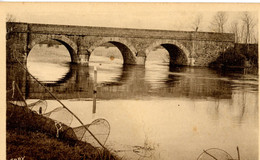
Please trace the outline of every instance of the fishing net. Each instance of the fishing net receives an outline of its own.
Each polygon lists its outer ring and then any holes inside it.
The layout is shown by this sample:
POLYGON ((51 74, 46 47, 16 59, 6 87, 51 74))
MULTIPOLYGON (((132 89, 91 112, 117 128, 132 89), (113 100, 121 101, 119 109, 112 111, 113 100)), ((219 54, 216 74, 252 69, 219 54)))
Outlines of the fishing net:
POLYGON ((53 110, 47 113, 43 114, 43 116, 50 118, 54 120, 62 123, 68 126, 70 126, 72 122, 73 118, 73 116, 67 109, 62 107, 57 107, 59 108, 56 108, 53 110))
POLYGON ((90 124, 73 128, 73 130, 79 140, 87 142, 91 144, 96 147, 98 147, 100 146, 96 140, 93 137, 86 129, 87 128, 91 133, 95 135, 95 137, 99 140, 101 144, 105 145, 106 142, 110 133, 110 125, 108 121, 104 119, 100 118, 95 120, 90 124))
POLYGON ((104 146, 106 142, 110 133, 110 125, 108 121, 104 119, 96 119, 90 124, 73 128, 70 127, 73 120, 74 115, 65 108, 63 107, 59 107, 47 113, 46 112, 48 106, 47 101, 41 99, 33 103, 27 104, 18 86, 14 81, 11 88, 7 92, 7 97, 8 103, 13 105, 8 105, 9 107, 7 117, 13 118, 12 120, 8 119, 8 122, 11 122, 9 126, 13 128, 17 127, 22 128, 26 128, 32 130, 37 130, 49 133, 56 136, 58 138, 70 139, 83 141, 91 144, 96 147, 101 147, 97 140, 104 146), (89 130, 96 138, 96 139, 89 133, 89 130), (34 123, 27 123, 32 122, 34 123))
POLYGON ((216 148, 213 148, 205 150, 199 155, 200 156, 196 159, 199 160, 233 160, 233 159, 230 154, 229 154, 225 151, 221 149, 216 148))
POLYGON ((49 134, 58 138, 66 139, 74 141, 78 140, 77 139, 76 135, 72 132, 72 128, 60 122, 56 121, 53 120, 49 118, 36 113, 36 112, 29 109, 28 107, 24 106, 20 106, 14 105, 10 103, 7 103, 7 128, 9 129, 14 128, 12 129, 17 129, 17 128, 25 130, 35 131, 49 134))
POLYGON ((39 114, 44 114, 46 112, 47 106, 47 101, 43 100, 39 100, 35 102, 27 105, 27 107, 33 111, 34 111, 39 114))
POLYGON ((26 100, 25 102, 25 98, 24 98, 20 89, 16 83, 14 80, 12 83, 12 88, 7 90, 6 95, 7 93, 7 100, 8 102, 18 106, 26 106, 33 111, 34 111, 39 114, 44 114, 47 108, 47 102, 44 100, 39 100, 33 103, 29 104, 27 104, 26 100))

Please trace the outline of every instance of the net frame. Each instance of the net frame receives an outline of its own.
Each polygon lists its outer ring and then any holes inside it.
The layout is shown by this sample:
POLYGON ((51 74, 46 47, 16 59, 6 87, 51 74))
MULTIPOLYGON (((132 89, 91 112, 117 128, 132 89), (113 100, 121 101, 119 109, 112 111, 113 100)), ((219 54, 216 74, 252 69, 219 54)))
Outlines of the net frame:
POLYGON ((225 160, 234 160, 230 154, 224 150, 223 149, 215 148, 210 148, 206 150, 202 150, 204 151, 198 156, 197 160, 209 160, 207 159, 211 157, 212 160, 224 160, 224 159, 221 158, 221 159, 216 158, 214 155, 212 155, 211 151, 214 150, 219 151, 214 153, 220 153, 222 152, 224 157, 225 155, 226 157, 226 159, 225 160), (204 157, 202 156, 207 155, 205 159, 203 159, 204 157))

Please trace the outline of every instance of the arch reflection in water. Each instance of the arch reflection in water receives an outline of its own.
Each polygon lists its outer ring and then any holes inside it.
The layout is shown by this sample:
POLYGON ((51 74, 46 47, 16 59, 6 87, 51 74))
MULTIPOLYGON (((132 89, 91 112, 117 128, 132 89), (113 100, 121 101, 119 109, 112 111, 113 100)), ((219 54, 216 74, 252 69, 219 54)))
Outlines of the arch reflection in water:
MULTIPOLYGON (((163 97, 167 98, 178 97, 197 98, 230 99, 232 92, 231 85, 232 87, 232 82, 218 77, 218 75, 209 69, 183 67, 173 68, 165 66, 154 69, 148 69, 143 66, 130 66, 124 65, 119 67, 107 64, 107 67, 98 69, 98 75, 106 78, 99 80, 98 92, 97 97, 103 99, 128 99, 158 97, 163 97), (160 74, 156 73, 160 72, 160 74)), ((70 65, 70 70, 64 78, 52 84, 47 84, 50 90, 55 93, 58 97, 63 99, 70 98, 91 98, 93 91, 93 67, 82 66, 78 65, 70 65)), ((45 90, 41 90, 33 81, 28 81, 28 92, 31 98, 41 94, 45 90)))
MULTIPOLYGON (((47 80, 48 76, 45 77, 45 79, 40 77, 41 76, 36 76, 39 81, 52 92, 56 93, 62 90, 67 90, 64 88, 68 87, 69 81, 71 81, 73 78, 74 73, 73 72, 73 65, 69 64, 64 65, 60 65, 44 64, 46 65, 56 66, 63 69, 56 69, 55 73, 56 72, 62 71, 62 72, 57 74, 55 77, 51 77, 52 79, 53 80, 48 79, 47 80), (66 72, 64 71, 65 69, 66 71, 66 72)), ((26 92, 25 94, 28 99, 47 99, 51 97, 42 86, 31 77, 28 75, 27 74, 26 83, 26 92)), ((42 70, 46 69, 47 68, 47 70, 49 66, 48 67, 41 67, 42 70)), ((43 72, 41 73, 48 72, 49 71, 42 71, 43 72)), ((42 63, 37 63, 37 65, 40 65, 42 63)), ((31 71, 30 74, 32 74, 31 71)))
POLYGON ((37 79, 43 83, 50 84, 58 84, 63 82, 64 80, 65 79, 69 79, 67 78, 70 73, 70 68, 69 64, 62 64, 64 65, 50 63, 44 62, 30 62, 27 67, 30 74, 34 75, 37 79))

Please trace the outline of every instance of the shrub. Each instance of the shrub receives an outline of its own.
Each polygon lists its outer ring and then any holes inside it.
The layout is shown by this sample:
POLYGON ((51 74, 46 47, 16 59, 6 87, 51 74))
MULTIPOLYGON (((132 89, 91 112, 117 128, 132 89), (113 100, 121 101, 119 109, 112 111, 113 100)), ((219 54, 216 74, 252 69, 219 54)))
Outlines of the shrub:
POLYGON ((245 56, 234 51, 235 50, 231 48, 226 51, 221 53, 220 54, 220 55, 215 62, 211 63, 210 66, 222 66, 220 65, 227 66, 244 66, 244 65, 246 58, 245 56))

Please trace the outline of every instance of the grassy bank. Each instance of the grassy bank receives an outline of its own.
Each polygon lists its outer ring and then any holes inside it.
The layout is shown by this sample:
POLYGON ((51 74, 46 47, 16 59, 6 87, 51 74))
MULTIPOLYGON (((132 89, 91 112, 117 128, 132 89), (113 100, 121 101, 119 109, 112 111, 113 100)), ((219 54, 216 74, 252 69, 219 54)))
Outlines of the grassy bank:
POLYGON ((112 155, 108 152, 100 151, 94 148, 88 144, 82 143, 76 143, 72 145, 68 142, 60 140, 56 138, 40 132, 35 132, 23 130, 15 129, 7 130, 7 159, 22 157, 26 157, 24 158, 33 160, 38 159, 71 159, 69 160, 91 159, 95 160, 102 159, 114 159, 112 155))
POLYGON ((119 159, 115 155, 111 154, 108 150, 99 149, 95 148, 89 144, 75 139, 74 135, 70 131, 72 130, 68 128, 61 133, 59 138, 56 137, 55 127, 52 126, 52 120, 37 114, 24 107, 17 106, 7 103, 7 129, 6 133, 7 139, 6 138, 7 146, 6 151, 7 159, 25 157, 26 160, 31 159, 33 160, 38 159, 51 159, 55 160, 60 159, 81 160, 86 159, 97 160, 101 159, 106 160, 114 160, 119 159), (45 121, 45 126, 41 126, 43 121, 45 121))

